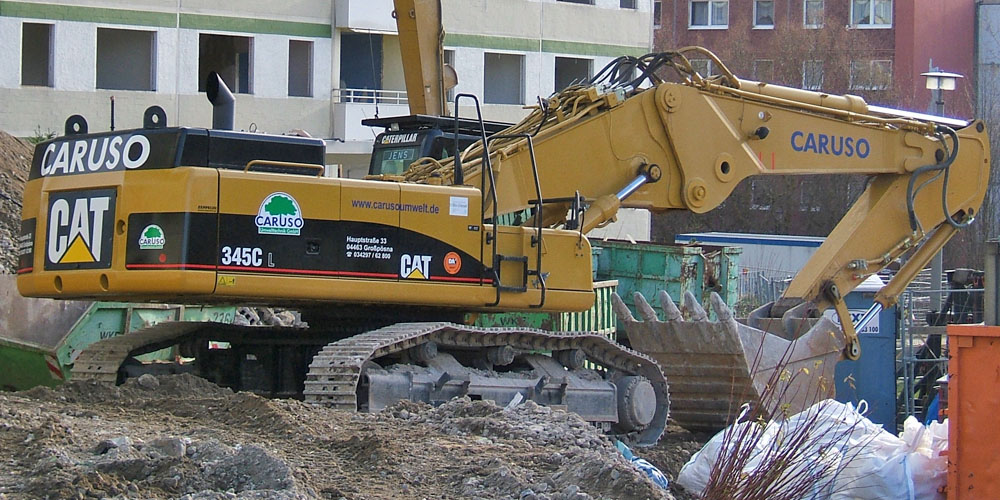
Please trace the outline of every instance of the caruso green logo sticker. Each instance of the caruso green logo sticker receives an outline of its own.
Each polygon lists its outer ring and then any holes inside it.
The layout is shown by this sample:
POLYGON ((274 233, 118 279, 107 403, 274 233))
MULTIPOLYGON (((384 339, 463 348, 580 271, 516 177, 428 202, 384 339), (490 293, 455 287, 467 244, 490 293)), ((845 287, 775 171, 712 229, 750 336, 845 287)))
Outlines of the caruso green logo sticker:
POLYGON ((143 230, 138 241, 140 250, 158 250, 163 249, 166 241, 161 227, 155 224, 149 224, 143 230))
POLYGON ((258 234, 273 234, 299 236, 304 223, 299 204, 291 195, 283 192, 276 192, 266 197, 260 206, 258 213, 255 219, 255 223, 258 228, 258 234))

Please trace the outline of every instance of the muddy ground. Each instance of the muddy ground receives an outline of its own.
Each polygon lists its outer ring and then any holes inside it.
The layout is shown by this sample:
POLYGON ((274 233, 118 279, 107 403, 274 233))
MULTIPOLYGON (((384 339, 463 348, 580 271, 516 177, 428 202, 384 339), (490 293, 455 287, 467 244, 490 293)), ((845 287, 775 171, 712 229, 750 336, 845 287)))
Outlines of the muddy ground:
MULTIPOLYGON (((268 400, 249 393, 235 393, 189 375, 147 376, 116 388, 89 382, 73 382, 56 389, 39 388, 19 393, 0 393, 0 498, 7 500, 38 498, 329 499, 496 499, 663 499, 687 496, 658 488, 615 451, 612 441, 574 415, 526 403, 510 411, 482 401, 455 400, 436 408, 407 401, 378 414, 358 414, 322 408, 291 400, 268 400)), ((637 451, 673 479, 682 465, 706 438, 673 428, 655 448, 637 451)))

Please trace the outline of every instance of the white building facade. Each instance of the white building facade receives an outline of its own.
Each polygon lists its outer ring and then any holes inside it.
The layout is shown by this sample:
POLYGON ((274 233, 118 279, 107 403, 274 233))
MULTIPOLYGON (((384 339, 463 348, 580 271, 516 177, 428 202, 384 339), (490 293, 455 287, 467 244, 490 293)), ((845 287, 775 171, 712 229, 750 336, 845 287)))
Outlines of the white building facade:
MULTIPOLYGON (((84 115, 92 130, 141 127, 144 109, 159 104, 167 113, 169 125, 209 127, 212 113, 204 95, 204 79, 210 71, 218 71, 236 95, 236 129, 281 133, 298 129, 328 140, 328 161, 349 177, 364 175, 376 130, 360 125, 361 118, 408 114, 391 0, 243 0, 237 3, 202 0, 78 1, 0 0, 0 109, 0 129, 21 137, 52 132, 62 134, 65 119, 72 114, 84 115)), ((454 66, 460 79, 455 92, 476 94, 484 103, 485 119, 515 122, 527 112, 522 108, 572 82, 591 76, 618 55, 641 55, 652 48, 651 0, 443 0, 446 60, 454 66)))

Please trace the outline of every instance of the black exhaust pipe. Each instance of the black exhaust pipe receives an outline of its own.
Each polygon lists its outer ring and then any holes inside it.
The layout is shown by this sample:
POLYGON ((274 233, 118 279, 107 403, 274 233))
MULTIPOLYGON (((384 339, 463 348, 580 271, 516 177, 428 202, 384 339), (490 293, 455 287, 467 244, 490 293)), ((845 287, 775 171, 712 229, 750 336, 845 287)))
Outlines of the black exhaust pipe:
POLYGON ((207 76, 206 83, 206 87, 207 97, 213 106, 213 119, 212 128, 220 130, 233 130, 234 126, 235 112, 235 99, 230 90, 221 77, 217 72, 213 71, 207 76))

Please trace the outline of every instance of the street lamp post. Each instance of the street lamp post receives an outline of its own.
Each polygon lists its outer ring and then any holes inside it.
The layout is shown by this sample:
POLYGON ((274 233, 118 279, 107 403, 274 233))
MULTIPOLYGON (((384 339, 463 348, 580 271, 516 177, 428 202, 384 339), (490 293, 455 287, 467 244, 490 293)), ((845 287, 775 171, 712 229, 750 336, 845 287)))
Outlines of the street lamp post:
POLYGON ((926 78, 926 88, 930 90, 935 91, 934 95, 936 107, 936 115, 943 116, 944 110, 943 91, 951 91, 956 89, 957 79, 964 78, 961 74, 946 72, 936 70, 920 74, 926 78))
MULTIPOLYGON (((944 107, 943 92, 955 90, 957 79, 964 77, 959 74, 936 70, 920 74, 926 78, 926 88, 933 91, 935 102, 935 114, 944 117, 944 107)), ((943 261, 943 249, 932 258, 931 273, 932 277, 931 290, 942 290, 943 261)), ((931 309, 936 312, 942 312, 942 300, 941 292, 930 292, 931 309)))

